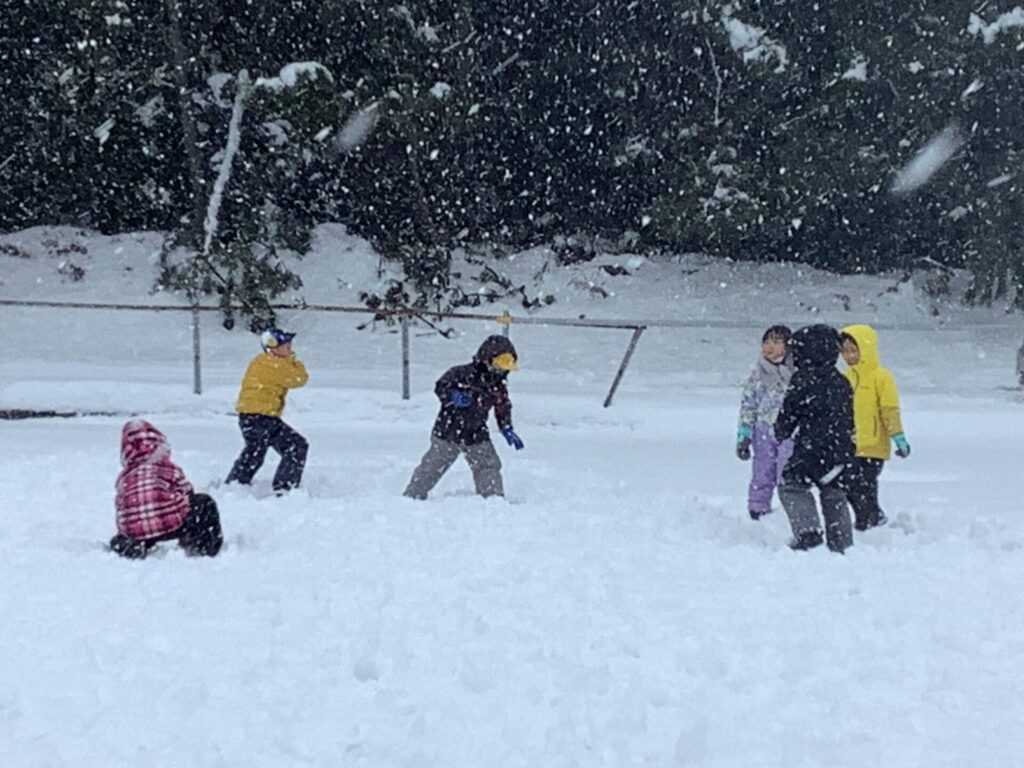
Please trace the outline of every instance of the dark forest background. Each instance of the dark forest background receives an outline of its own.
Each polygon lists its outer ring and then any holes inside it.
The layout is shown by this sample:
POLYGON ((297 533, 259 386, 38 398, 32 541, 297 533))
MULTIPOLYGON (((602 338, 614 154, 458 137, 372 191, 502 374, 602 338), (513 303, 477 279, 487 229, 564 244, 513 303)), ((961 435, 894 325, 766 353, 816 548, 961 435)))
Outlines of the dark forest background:
POLYGON ((964 267, 973 277, 967 300, 1024 306, 1020 160, 1024 139, 1024 28, 994 25, 1013 5, 942 0, 831 2, 719 2, 715 0, 406 0, 84 2, 0 0, 0 232, 41 224, 72 224, 104 231, 163 230, 186 259, 168 259, 164 279, 196 293, 217 290, 226 300, 265 301, 298 280, 276 258, 282 247, 302 253, 317 222, 340 221, 404 267, 414 299, 445 292, 452 249, 466 246, 489 253, 557 241, 566 258, 584 258, 603 242, 644 251, 701 251, 723 258, 759 261, 792 260, 842 272, 964 267), (941 131, 957 150, 949 162, 917 189, 892 192, 895 174, 941 131), (228 141, 233 106, 242 102, 238 147, 210 242, 203 225, 228 141), (318 62, 292 79, 265 83, 292 62, 318 62))

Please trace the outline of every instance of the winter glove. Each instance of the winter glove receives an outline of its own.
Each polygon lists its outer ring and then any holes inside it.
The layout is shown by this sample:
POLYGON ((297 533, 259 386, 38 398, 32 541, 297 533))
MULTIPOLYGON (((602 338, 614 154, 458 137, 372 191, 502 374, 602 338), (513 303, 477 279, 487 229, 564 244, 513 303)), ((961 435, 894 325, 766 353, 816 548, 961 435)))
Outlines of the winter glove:
POLYGON ((513 447, 517 450, 520 450, 524 448, 524 443, 512 429, 511 427, 505 427, 500 430, 502 435, 504 436, 509 445, 513 447))
POLYGON ((910 454, 911 450, 908 442, 905 437, 904 433, 900 432, 892 435, 892 439, 896 447, 896 455, 902 458, 907 458, 910 454))
POLYGON ((462 409, 470 406, 473 398, 471 393, 463 389, 453 388, 449 393, 448 403, 456 408, 462 409))
POLYGON ((738 458, 745 461, 750 459, 751 455, 750 447, 751 443, 752 430, 750 426, 742 423, 737 430, 737 436, 736 453, 738 458))

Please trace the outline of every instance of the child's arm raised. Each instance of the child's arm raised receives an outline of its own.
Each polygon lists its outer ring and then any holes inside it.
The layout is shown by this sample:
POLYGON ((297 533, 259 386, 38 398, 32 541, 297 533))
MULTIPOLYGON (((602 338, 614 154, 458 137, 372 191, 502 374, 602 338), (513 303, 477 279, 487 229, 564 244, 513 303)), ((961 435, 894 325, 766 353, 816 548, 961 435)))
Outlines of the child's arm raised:
POLYGON ((287 357, 271 357, 274 374, 281 386, 290 389, 304 386, 308 380, 308 373, 303 363, 294 355, 287 357))

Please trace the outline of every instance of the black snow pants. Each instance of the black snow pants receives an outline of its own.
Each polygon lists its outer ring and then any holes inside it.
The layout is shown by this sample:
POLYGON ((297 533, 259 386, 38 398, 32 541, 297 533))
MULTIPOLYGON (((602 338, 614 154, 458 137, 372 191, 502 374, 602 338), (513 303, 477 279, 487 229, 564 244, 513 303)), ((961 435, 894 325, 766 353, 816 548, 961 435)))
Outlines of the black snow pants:
POLYGON ((288 491, 300 485, 308 450, 308 441, 279 418, 260 414, 239 414, 239 425, 246 445, 226 478, 227 483, 234 482, 248 485, 264 462, 268 449, 272 448, 282 457, 274 476, 272 486, 275 491, 288 491))
POLYGON ((884 466, 884 460, 875 458, 856 457, 851 468, 844 473, 843 483, 849 503, 853 510, 855 519, 854 527, 860 532, 883 524, 888 520, 880 507, 878 481, 884 466))
POLYGON ((110 540, 110 549, 119 555, 131 559, 143 559, 158 542, 176 540, 189 556, 217 556, 223 543, 223 537, 218 509, 214 500, 208 494, 192 494, 190 498, 190 508, 180 528, 164 536, 148 540, 138 540, 119 533, 110 540))
POLYGON ((794 537, 790 546, 794 549, 810 549, 822 543, 822 518, 824 518, 824 532, 828 548, 833 551, 842 553, 853 544, 850 514, 841 479, 850 468, 837 465, 823 476, 817 470, 812 474, 799 466, 797 462, 789 461, 783 472, 779 495, 790 522, 794 537), (811 488, 818 488, 821 511, 820 517, 811 488))

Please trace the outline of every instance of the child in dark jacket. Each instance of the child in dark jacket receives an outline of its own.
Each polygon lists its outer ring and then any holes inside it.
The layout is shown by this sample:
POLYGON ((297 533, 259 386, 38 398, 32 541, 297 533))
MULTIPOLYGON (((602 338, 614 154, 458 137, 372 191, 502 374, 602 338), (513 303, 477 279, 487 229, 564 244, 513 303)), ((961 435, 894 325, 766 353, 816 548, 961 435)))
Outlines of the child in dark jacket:
POLYGON ((161 431, 145 420, 138 419, 127 422, 122 429, 121 444, 122 469, 117 478, 115 500, 117 533, 110 542, 110 549, 124 557, 141 560, 159 541, 176 540, 188 555, 215 556, 220 550, 223 540, 218 510, 212 498, 207 495, 194 493, 181 468, 171 461, 168 441, 161 431))
POLYGON ((810 488, 813 484, 819 491, 825 534, 829 549, 841 553, 852 544, 851 520, 841 476, 849 467, 854 457, 852 395, 849 382, 835 367, 840 351, 839 332, 827 325, 815 325, 799 329, 790 340, 795 370, 775 425, 775 435, 778 440, 794 439, 793 453, 783 471, 780 497, 789 518, 794 536, 790 546, 794 549, 809 549, 822 544, 822 523, 810 488))
POLYGON ((525 445, 512 429, 511 414, 512 409, 506 385, 508 373, 517 369, 517 354, 511 342, 503 336, 492 335, 482 343, 470 364, 452 367, 436 382, 435 392, 442 404, 432 431, 430 447, 415 470, 403 494, 409 498, 424 499, 460 455, 464 455, 471 469, 477 493, 483 497, 504 495, 500 460, 490 439, 487 423, 489 412, 493 408, 500 431, 510 445, 519 451, 525 445))

